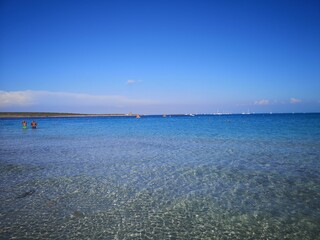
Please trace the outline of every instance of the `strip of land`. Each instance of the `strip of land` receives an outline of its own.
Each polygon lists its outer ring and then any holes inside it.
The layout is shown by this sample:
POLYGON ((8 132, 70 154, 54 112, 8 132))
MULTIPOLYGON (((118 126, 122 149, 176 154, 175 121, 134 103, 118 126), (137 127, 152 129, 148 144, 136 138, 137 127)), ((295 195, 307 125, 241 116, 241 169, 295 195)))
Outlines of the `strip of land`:
POLYGON ((0 112, 0 118, 17 118, 36 117, 97 117, 101 116, 106 117, 117 117, 121 116, 122 117, 131 116, 135 116, 135 114, 91 114, 71 113, 63 113, 45 112, 0 112))

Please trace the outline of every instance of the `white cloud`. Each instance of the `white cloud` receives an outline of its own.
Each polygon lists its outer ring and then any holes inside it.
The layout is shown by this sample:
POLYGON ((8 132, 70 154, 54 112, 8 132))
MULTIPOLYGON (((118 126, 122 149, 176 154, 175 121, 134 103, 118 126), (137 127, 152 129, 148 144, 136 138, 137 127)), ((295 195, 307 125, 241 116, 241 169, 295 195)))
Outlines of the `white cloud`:
POLYGON ((142 82, 141 80, 135 80, 129 79, 131 80, 127 80, 127 84, 134 84, 142 82))
POLYGON ((35 104, 34 103, 34 95, 33 91, 29 90, 25 90, 27 91, 13 91, 9 92, 5 91, 0 91, 0 107, 4 107, 14 105, 22 106, 35 104))
POLYGON ((269 104, 269 100, 263 99, 258 101, 257 102, 256 100, 254 104, 257 105, 268 105, 269 104))
POLYGON ((303 102, 301 101, 303 100, 296 98, 291 98, 290 101, 291 104, 295 104, 303 102))
POLYGON ((110 106, 114 107, 131 106, 142 106, 156 104, 156 102, 150 100, 129 98, 125 96, 115 95, 94 95, 82 93, 62 92, 38 91, 28 90, 23 91, 0 91, 0 108, 12 107, 17 106, 30 106, 34 105, 53 106, 80 106, 106 107, 110 106))

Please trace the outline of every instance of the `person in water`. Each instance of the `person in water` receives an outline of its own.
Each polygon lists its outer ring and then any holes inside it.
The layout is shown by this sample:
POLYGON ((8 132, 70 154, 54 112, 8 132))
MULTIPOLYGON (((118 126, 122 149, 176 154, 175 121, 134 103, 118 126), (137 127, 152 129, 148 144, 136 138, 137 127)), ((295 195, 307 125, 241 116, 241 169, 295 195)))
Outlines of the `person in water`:
POLYGON ((27 123, 24 119, 24 121, 22 121, 22 124, 23 128, 27 128, 27 123))
POLYGON ((34 130, 37 126, 37 123, 34 121, 31 122, 31 126, 34 130))

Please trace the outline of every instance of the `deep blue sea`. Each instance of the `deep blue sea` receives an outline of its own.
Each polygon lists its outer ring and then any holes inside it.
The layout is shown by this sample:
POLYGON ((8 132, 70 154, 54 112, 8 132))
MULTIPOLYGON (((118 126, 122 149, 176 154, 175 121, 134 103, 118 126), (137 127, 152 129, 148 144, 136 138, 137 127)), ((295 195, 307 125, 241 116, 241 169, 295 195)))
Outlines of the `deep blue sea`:
MULTIPOLYGON (((169 116, 165 118, 158 116, 143 116, 139 119, 125 117, 36 118, 38 129, 22 129, 21 119, 0 119, 0 239, 212 239, 320 239, 320 114, 256 114, 250 115, 195 116, 169 116)), ((29 127, 32 119, 27 119, 29 127)))

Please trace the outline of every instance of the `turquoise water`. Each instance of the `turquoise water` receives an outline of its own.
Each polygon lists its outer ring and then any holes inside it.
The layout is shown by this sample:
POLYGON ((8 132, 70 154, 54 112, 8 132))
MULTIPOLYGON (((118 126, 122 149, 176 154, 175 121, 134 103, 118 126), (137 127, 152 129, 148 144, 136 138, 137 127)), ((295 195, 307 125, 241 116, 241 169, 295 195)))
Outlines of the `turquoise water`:
POLYGON ((250 115, 162 117, 151 116, 138 119, 126 117, 38 118, 38 129, 22 129, 21 119, 0 119, 0 239, 37 239, 315 239, 319 239, 320 229, 320 114, 275 114, 271 115, 250 115))

